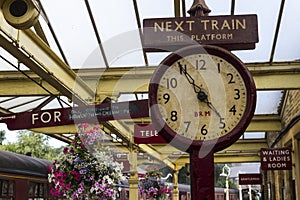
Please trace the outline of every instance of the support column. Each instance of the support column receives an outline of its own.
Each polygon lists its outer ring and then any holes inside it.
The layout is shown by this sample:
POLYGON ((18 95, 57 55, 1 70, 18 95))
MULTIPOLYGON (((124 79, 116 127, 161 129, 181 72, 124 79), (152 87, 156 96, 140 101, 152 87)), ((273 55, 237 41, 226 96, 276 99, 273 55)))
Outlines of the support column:
POLYGON ((284 170, 283 173, 284 187, 283 191, 283 195, 285 198, 285 200, 291 200, 290 195, 292 193, 291 188, 289 177, 290 170, 284 170))
POLYGON ((248 190, 249 197, 249 200, 252 200, 252 190, 251 185, 248 185, 249 192, 248 190))
POLYGON ((238 190, 239 188, 239 199, 242 200, 243 197, 242 192, 242 186, 240 184, 238 190))
POLYGON ((198 150, 194 150, 190 153, 190 157, 191 183, 191 199, 194 200, 215 200, 214 187, 214 156, 213 152, 208 152, 206 156, 201 158, 200 158, 198 150))
POLYGON ((298 139, 294 138, 293 141, 293 149, 294 153, 293 160, 293 178, 295 181, 295 199, 299 199, 300 197, 300 165, 299 167, 300 159, 300 143, 298 139))
POLYGON ((275 184, 276 180, 275 178, 275 174, 273 170, 271 170, 270 173, 271 174, 270 176, 270 180, 271 186, 270 184, 271 191, 271 193, 270 198, 271 196, 270 200, 275 199, 276 197, 276 191, 275 184))
POLYGON ((173 177, 173 200, 179 200, 180 198, 179 199, 179 194, 178 181, 179 181, 178 177, 180 169, 182 169, 186 164, 186 162, 179 161, 181 160, 179 158, 178 160, 174 160, 175 165, 173 177))
POLYGON ((263 174, 262 178, 263 176, 262 181, 262 195, 263 199, 268 200, 268 181, 269 183, 268 179, 268 175, 267 170, 262 170, 262 176, 263 174))
POLYGON ((282 185, 281 172, 278 170, 274 170, 274 174, 275 180, 274 182, 275 186, 275 199, 281 199, 281 191, 282 185))
POLYGON ((130 165, 130 176, 128 180, 129 186, 129 200, 137 200, 139 195, 138 192, 138 179, 137 162, 137 153, 135 152, 131 152, 128 154, 128 158, 130 165))
POLYGON ((179 200, 179 194, 178 183, 178 179, 179 169, 176 168, 174 172, 173 179, 174 177, 173 182, 173 200, 179 200))

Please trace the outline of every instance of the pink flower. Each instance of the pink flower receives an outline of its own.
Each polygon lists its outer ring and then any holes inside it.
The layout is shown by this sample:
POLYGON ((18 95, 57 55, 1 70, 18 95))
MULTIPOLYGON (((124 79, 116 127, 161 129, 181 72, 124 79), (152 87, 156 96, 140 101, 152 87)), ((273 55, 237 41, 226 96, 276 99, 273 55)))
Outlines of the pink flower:
POLYGON ((68 190, 71 188, 71 183, 69 183, 65 185, 65 189, 68 190))
POLYGON ((63 173, 64 172, 59 171, 61 172, 58 172, 57 176, 60 177, 62 177, 63 173))
POLYGON ((99 183, 97 182, 95 182, 94 185, 95 187, 99 187, 99 183))
MULTIPOLYGON (((111 189, 112 185, 108 184, 107 181, 102 181, 103 175, 103 171, 99 172, 95 170, 99 164, 97 160, 93 156, 92 152, 93 150, 89 144, 95 144, 99 145, 97 140, 101 139, 101 131, 100 126, 92 128, 87 123, 79 125, 79 134, 76 134, 74 139, 70 146, 63 149, 63 154, 59 161, 55 161, 52 167, 51 166, 47 167, 51 176, 50 181, 52 188, 50 193, 56 196, 60 196, 67 195, 75 199, 90 199, 90 197, 103 199, 107 199, 115 194, 114 189, 111 189), (94 191, 92 195, 90 191, 92 187, 95 188, 91 191, 94 191), (89 147, 89 149, 85 147, 89 147)), ((112 173, 113 169, 107 171, 107 173, 112 173)))
POLYGON ((81 128, 84 128, 85 129, 89 127, 89 124, 87 123, 82 123, 84 124, 79 124, 80 129, 81 128))
POLYGON ((50 194, 51 194, 55 196, 59 196, 58 197, 62 196, 62 193, 56 190, 52 189, 50 190, 50 194))
POLYGON ((64 174, 62 172, 58 172, 56 171, 53 173, 55 178, 59 178, 64 174))
POLYGON ((83 191, 83 190, 84 189, 80 188, 77 190, 80 195, 83 191))
POLYGON ((68 148, 66 146, 63 150, 63 153, 66 154, 68 153, 68 148))
POLYGON ((55 195, 56 191, 57 190, 51 189, 50 192, 51 195, 55 195))
POLYGON ((89 139, 89 144, 91 144, 91 146, 94 142, 95 141, 93 137, 90 141, 89 139))
POLYGON ((64 187, 64 181, 63 180, 59 180, 59 185, 62 187, 64 187))
POLYGON ((53 173, 53 168, 51 166, 47 166, 47 170, 51 173, 53 173))
POLYGON ((64 180, 67 179, 68 175, 68 172, 64 173, 63 174, 63 178, 64 180))
POLYGON ((82 178, 81 177, 78 173, 75 178, 76 181, 78 181, 82 178))
POLYGON ((80 173, 74 170, 72 170, 71 174, 76 176, 77 175, 80 173))
POLYGON ((95 126, 94 125, 93 130, 97 131, 96 132, 100 130, 100 126, 95 126))

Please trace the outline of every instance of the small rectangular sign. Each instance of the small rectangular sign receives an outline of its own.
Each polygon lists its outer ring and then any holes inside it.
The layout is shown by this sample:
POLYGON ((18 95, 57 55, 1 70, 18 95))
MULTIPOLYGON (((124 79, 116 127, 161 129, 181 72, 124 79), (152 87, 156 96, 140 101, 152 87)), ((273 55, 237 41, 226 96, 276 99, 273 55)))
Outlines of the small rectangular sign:
POLYGON ((208 44, 221 46, 230 50, 247 49, 254 49, 255 45, 258 41, 258 30, 257 15, 225 15, 221 16, 186 17, 168 18, 160 18, 144 19, 143 24, 143 48, 147 51, 173 51, 182 47, 194 44, 208 44))
POLYGON ((289 148, 262 148, 260 152, 261 162, 261 169, 264 170, 291 170, 292 168, 292 156, 291 149, 289 148))
POLYGON ((137 144, 146 144, 163 143, 167 143, 159 134, 158 132, 153 125, 154 124, 135 124, 134 127, 134 142, 137 144))
POLYGON ((239 174, 239 185, 255 185, 262 184, 262 178, 261 174, 239 174))
POLYGON ((107 103, 95 105, 75 107, 55 109, 43 110, 11 114, 0 115, 0 123, 6 123, 9 130, 31 129, 32 128, 48 127, 65 125, 83 123, 96 123, 100 121, 105 121, 123 119, 140 118, 145 117, 149 117, 148 100, 141 100, 137 101, 133 101, 114 103, 107 103))
POLYGON ((121 164, 122 162, 123 166, 123 173, 131 171, 130 170, 130 164, 129 162, 127 153, 117 153, 113 155, 115 161, 121 164))

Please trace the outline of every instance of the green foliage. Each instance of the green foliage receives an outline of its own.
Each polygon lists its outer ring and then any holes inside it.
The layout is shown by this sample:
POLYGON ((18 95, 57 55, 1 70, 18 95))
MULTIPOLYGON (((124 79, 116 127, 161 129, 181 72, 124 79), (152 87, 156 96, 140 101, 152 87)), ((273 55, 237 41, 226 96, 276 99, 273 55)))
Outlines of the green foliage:
POLYGON ((222 179, 222 177, 220 177, 221 172, 222 174, 222 169, 224 166, 224 164, 215 164, 214 167, 214 181, 215 187, 221 187, 225 186, 225 180, 222 179))
POLYGON ((6 139, 5 134, 6 132, 4 130, 0 130, 0 145, 2 145, 3 141, 6 139))
MULTIPOLYGON (((219 187, 226 188, 226 177, 219 177, 217 184, 214 186, 219 187)), ((232 179, 229 179, 228 182, 229 184, 229 188, 237 189, 237 185, 235 185, 232 179)))
POLYGON ((189 165, 185 165, 184 167, 179 170, 178 178, 178 182, 181 184, 190 184, 190 172, 189 165))
MULTIPOLYGON (((219 175, 222 173, 222 169, 224 166, 224 164, 215 164, 214 167, 214 181, 215 187, 219 187, 224 188, 226 187, 226 177, 223 177, 219 175)), ((179 170, 179 176, 178 174, 179 182, 179 183, 184 184, 190 184, 190 172, 189 165, 185 165, 182 169, 179 170)), ((234 183, 232 179, 229 179, 229 188, 237 188, 237 187, 234 183)), ((230 164, 227 165, 231 166, 230 164)))
POLYGON ((8 144, 0 146, 0 149, 3 150, 9 151, 21 154, 26 154, 30 153, 32 157, 35 157, 43 159, 50 160, 54 161, 58 156, 58 152, 62 152, 61 151, 62 148, 57 149, 50 146, 49 143, 49 136, 43 135, 45 134, 31 132, 31 131, 24 130, 18 132, 18 136, 17 142, 11 143, 9 142, 8 144))
MULTIPOLYGON (((219 175, 222 173, 222 168, 223 168, 225 164, 216 164, 214 165, 215 181, 215 187, 219 187, 224 188, 226 187, 226 177, 223 177, 219 175)), ((228 180, 229 186, 229 188, 235 188, 236 190, 237 186, 234 183, 232 179, 230 179, 228 180)), ((226 165, 230 166, 232 165, 228 164, 226 165)))

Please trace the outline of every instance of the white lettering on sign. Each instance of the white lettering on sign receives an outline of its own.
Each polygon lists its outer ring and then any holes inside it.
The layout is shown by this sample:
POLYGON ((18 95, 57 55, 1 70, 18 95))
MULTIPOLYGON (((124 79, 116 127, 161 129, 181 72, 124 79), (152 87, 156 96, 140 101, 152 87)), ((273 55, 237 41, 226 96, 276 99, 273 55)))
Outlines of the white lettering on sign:
POLYGON ((200 28, 200 30, 205 30, 203 31, 212 30, 246 30, 247 28, 247 23, 246 19, 217 19, 219 20, 213 19, 205 19, 203 20, 197 21, 191 20, 187 21, 183 20, 178 21, 174 20, 166 21, 162 21, 154 22, 153 24, 154 32, 162 32, 181 31, 181 32, 188 31, 193 31, 197 29, 195 28, 200 28))
POLYGON ((32 114, 31 121, 33 126, 36 122, 41 122, 45 124, 52 122, 61 122, 60 116, 61 118, 61 112, 59 111, 55 111, 52 113, 48 112, 36 113, 32 114))
POLYGON ((290 153, 289 149, 275 149, 271 151, 269 150, 262 150, 262 155, 266 156, 281 155, 290 155, 290 153))
POLYGON ((188 25, 188 30, 191 31, 193 30, 193 26, 192 25, 196 22, 194 21, 174 21, 174 24, 173 21, 168 21, 164 22, 154 22, 153 28, 154 26, 154 32, 158 32, 158 31, 162 32, 167 31, 165 32, 174 31, 184 31, 183 23, 188 25))
POLYGON ((258 181, 261 179, 257 177, 242 177, 241 180, 244 181, 254 181, 252 180, 258 181))
POLYGON ((144 137, 153 137, 158 136, 158 132, 155 130, 140 130, 140 132, 143 138, 144 137))
POLYGON ((267 149, 261 149, 261 165, 263 170, 270 170, 268 169, 276 170, 280 170, 278 169, 284 170, 291 169, 292 165, 291 149, 287 148, 273 148, 267 149))
POLYGON ((287 164, 285 163, 268 163, 268 168, 270 169, 274 168, 272 169, 281 168, 286 168, 287 166, 287 164))

